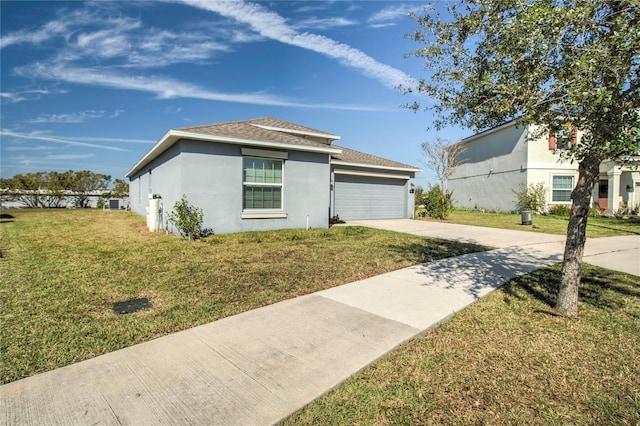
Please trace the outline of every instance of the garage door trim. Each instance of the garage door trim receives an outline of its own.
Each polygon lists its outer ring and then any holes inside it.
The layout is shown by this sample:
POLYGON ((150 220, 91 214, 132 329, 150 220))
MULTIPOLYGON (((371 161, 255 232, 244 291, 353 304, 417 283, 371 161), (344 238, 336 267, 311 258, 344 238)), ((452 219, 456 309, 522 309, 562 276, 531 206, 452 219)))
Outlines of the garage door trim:
POLYGON ((335 169, 334 172, 335 174, 346 175, 360 176, 373 177, 385 178, 394 179, 409 180, 411 177, 407 175, 392 174, 380 173, 367 172, 363 172, 348 170, 335 169))

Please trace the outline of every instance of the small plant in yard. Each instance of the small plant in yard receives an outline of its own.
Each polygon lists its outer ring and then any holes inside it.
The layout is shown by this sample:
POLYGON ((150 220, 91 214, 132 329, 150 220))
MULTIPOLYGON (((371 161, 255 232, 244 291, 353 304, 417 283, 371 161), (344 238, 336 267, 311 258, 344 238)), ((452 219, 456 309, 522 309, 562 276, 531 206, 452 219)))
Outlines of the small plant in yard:
POLYGON ((570 206, 566 205, 554 205, 549 208, 548 214, 551 215, 569 217, 570 211, 570 206))
POLYGON ((434 186, 430 187, 423 197, 423 203, 426 214, 431 217, 439 219, 446 219, 453 209, 452 192, 444 193, 439 185, 434 186))
POLYGON ((524 182, 519 185, 518 190, 512 190, 518 210, 532 210, 541 213, 545 211, 547 203, 548 190, 545 184, 542 182, 535 184, 532 183, 527 186, 524 182))
POLYGON ((173 210, 168 217, 168 221, 175 226, 183 237, 193 240, 201 237, 203 232, 202 228, 203 222, 203 214, 202 209, 189 204, 185 195, 183 195, 180 201, 176 202, 174 205, 173 210))

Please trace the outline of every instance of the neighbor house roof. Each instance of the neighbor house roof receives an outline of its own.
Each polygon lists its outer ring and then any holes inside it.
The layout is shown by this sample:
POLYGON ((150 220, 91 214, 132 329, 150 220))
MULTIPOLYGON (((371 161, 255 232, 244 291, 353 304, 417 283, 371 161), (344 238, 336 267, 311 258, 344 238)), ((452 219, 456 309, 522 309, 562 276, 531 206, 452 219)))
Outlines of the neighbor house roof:
POLYGON ((255 119, 211 124, 171 129, 142 157, 126 175, 131 177, 180 140, 184 139, 282 149, 324 153, 332 155, 332 163, 356 166, 363 166, 387 169, 409 169, 409 171, 420 171, 411 166, 330 144, 335 140, 339 140, 340 136, 334 134, 269 117, 255 119))

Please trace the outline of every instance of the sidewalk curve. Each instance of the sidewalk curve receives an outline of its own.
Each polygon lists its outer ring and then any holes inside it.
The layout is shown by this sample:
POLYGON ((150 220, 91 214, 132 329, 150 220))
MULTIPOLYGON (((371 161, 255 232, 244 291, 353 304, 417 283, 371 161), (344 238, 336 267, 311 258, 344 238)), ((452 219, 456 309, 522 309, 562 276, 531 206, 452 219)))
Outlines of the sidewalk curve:
MULTIPOLYGON (((0 387, 0 423, 8 425, 39 424, 267 424, 276 423, 328 391, 402 343, 421 334, 514 277, 561 261, 563 239, 543 234, 495 233, 493 240, 481 230, 439 227, 431 230, 423 224, 419 235, 460 235, 497 249, 418 265, 260 308, 8 384, 0 387)), ((594 252, 598 256, 609 250, 603 242, 594 252)), ((632 249, 638 249, 640 240, 624 240, 632 249)), ((414 224, 397 222, 395 226, 410 227, 414 224)), ((383 226, 380 221, 366 226, 383 226)))

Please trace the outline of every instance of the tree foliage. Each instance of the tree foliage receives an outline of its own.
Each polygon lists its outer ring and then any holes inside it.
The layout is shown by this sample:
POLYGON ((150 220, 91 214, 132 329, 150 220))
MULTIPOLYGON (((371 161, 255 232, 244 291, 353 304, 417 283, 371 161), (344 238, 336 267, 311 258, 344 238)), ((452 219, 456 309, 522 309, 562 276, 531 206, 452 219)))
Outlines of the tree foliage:
POLYGON ((129 184, 123 179, 116 178, 114 181, 114 187, 111 192, 110 196, 113 198, 125 198, 129 197, 129 184))
POLYGON ((65 172, 38 172, 16 175, 11 178, 0 180, 0 186, 3 198, 20 202, 27 208, 56 208, 72 202, 76 207, 89 207, 90 196, 95 195, 96 192, 104 191, 108 188, 111 178, 110 176, 96 173, 85 170, 77 172, 70 170, 65 172))
MULTIPOLYGON (((437 115, 436 128, 453 123, 482 131, 510 120, 529 125, 539 125, 542 133, 569 122, 585 133, 578 144, 563 152, 565 161, 578 161, 579 176, 572 194, 572 208, 568 227, 563 266, 563 277, 555 309, 566 315, 577 315, 578 289, 591 192, 598 179, 600 162, 607 159, 627 161, 637 154, 640 133, 640 4, 636 1, 597 1, 545 0, 530 2, 519 0, 469 0, 443 7, 425 9, 423 13, 413 15, 420 28, 409 36, 422 46, 410 55, 424 60, 426 76, 414 85, 401 88, 406 92, 419 92, 437 100, 432 109, 437 115)), ((422 107, 417 101, 409 107, 419 111, 422 107)), ((531 141, 541 135, 531 134, 531 141)))

